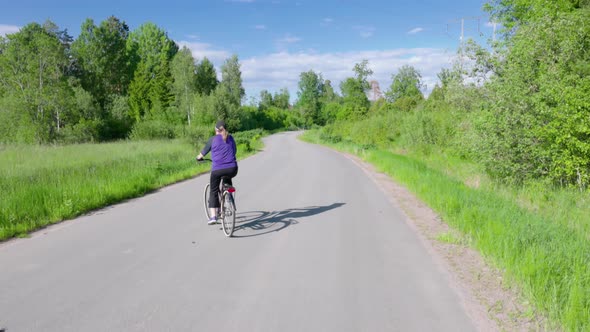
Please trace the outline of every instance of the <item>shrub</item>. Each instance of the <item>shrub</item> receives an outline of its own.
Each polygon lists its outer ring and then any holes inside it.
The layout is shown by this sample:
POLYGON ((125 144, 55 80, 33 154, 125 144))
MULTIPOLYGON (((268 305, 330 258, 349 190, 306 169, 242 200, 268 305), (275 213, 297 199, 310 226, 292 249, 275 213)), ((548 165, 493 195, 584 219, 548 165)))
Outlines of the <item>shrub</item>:
POLYGON ((146 120, 144 121, 140 121, 135 124, 129 137, 134 140, 159 139, 170 139, 175 137, 175 126, 160 120, 146 120))

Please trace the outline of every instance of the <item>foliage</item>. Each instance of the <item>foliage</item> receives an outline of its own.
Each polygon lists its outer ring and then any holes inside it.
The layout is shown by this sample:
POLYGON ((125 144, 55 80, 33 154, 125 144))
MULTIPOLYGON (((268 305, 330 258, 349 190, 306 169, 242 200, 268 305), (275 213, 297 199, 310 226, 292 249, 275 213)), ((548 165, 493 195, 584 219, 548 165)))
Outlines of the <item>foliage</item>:
POLYGON ((166 122, 161 120, 147 120, 136 122, 134 126, 130 135, 130 138, 134 140, 140 140, 163 139, 170 139, 175 138, 175 131, 173 126, 166 122))
POLYGON ((421 90, 422 86, 421 79, 421 75, 419 71, 413 67, 408 65, 404 65, 399 70, 397 74, 392 75, 392 83, 389 90, 385 94, 388 101, 395 102, 399 99, 405 97, 407 101, 403 101, 402 104, 409 103, 411 104, 415 101, 419 101, 423 99, 423 96, 421 90))
POLYGON ((283 88, 279 91, 274 93, 273 98, 273 106, 274 106, 280 109, 288 109, 290 106, 290 96, 289 92, 287 88, 283 88))
POLYGON ((210 95, 214 91, 218 84, 217 75, 214 67, 210 60, 206 57, 196 65, 196 90, 198 94, 205 95, 210 95))
POLYGON ((80 80, 81 86, 93 96, 102 109, 106 109, 113 95, 125 95, 132 77, 132 73, 129 66, 130 64, 129 55, 126 50, 126 45, 129 34, 129 27, 113 15, 98 26, 95 25, 92 19, 88 19, 82 24, 80 34, 72 45, 72 53, 76 60, 76 75, 80 80))
POLYGON ((287 127, 300 128, 303 124, 299 114, 286 111, 290 106, 290 95, 286 87, 269 96, 263 112, 243 112, 242 105, 245 92, 243 87, 239 61, 236 55, 226 60, 221 69, 222 81, 218 82, 215 67, 206 57, 196 64, 189 48, 179 49, 163 30, 149 21, 130 32, 126 22, 112 16, 97 25, 91 18, 84 21, 76 40, 49 20, 43 24, 31 23, 16 33, 0 37, 0 142, 49 143, 101 142, 125 138, 144 139, 186 137, 190 140, 200 134, 198 128, 210 125, 218 119, 224 119, 230 130, 261 127, 272 129, 287 127))
POLYGON ((573 13, 563 13, 552 17, 540 18, 535 22, 520 28, 513 38, 513 46, 507 56, 505 71, 490 86, 492 97, 480 125, 483 139, 482 158, 489 172, 498 177, 520 182, 529 179, 541 177, 562 185, 574 185, 584 189, 590 182, 590 78, 590 57, 586 51, 590 45, 590 14, 581 10, 573 13))
POLYGON ((335 92, 331 84, 331 80, 325 80, 323 85, 322 87, 321 96, 321 100, 322 104, 326 105, 326 104, 335 102, 339 102, 339 97, 335 92))
POLYGON ((225 61, 221 68, 222 75, 222 79, 220 83, 214 91, 213 114, 215 118, 225 120, 229 130, 234 130, 240 127, 240 106, 245 94, 245 91, 242 84, 240 66, 237 55, 234 55, 225 61))
POLYGON ((341 83, 340 87, 342 94, 342 98, 343 104, 342 111, 338 113, 338 119, 359 119, 366 115, 370 106, 370 103, 366 94, 366 86, 363 81, 356 78, 348 78, 341 83))
POLYGON ((263 90, 260 92, 260 96, 259 109, 263 110, 273 106, 273 97, 271 93, 267 90, 263 90))
POLYGON ((186 122, 190 127, 192 114, 194 113, 194 101, 193 96, 195 93, 197 88, 196 83, 197 79, 196 74, 196 67, 194 63, 194 59, 191 52, 188 48, 184 47, 173 57, 171 65, 172 78, 173 80, 172 91, 175 97, 175 105, 178 109, 178 111, 186 120, 186 122))
POLYGON ((485 4, 484 9, 490 13, 492 18, 503 26, 506 38, 510 39, 521 25, 549 18, 554 19, 558 13, 564 13, 571 12, 580 8, 586 8, 590 6, 590 1, 586 0, 554 0, 550 1, 540 0, 492 0, 485 4))
POLYGON ((262 109, 251 106, 242 106, 240 114, 241 115, 240 130, 244 131, 256 129, 275 130, 285 128, 298 128, 302 126, 299 113, 289 110, 282 109, 272 106, 266 109, 262 109))
POLYGON ((365 92, 371 87, 367 79, 373 74, 372 70, 368 68, 368 60, 362 60, 361 63, 356 63, 353 69, 356 75, 353 79, 350 77, 341 82, 340 87, 342 94, 342 100, 343 106, 340 112, 338 112, 337 118, 342 120, 345 119, 360 119, 366 115, 370 106, 370 102, 365 92))
POLYGON ((172 40, 168 38, 167 33, 159 28, 154 23, 145 23, 130 34, 127 44, 127 49, 131 54, 132 63, 137 63, 134 76, 129 88, 129 95, 130 111, 132 116, 136 121, 140 121, 146 116, 154 116, 164 112, 173 99, 170 89, 172 84, 172 76, 170 70, 170 62, 178 50, 178 46, 172 40))
MULTIPOLYGON (((63 118, 67 118, 73 92, 68 83, 66 74, 69 63, 65 51, 65 47, 55 33, 47 30, 37 23, 32 23, 22 28, 19 32, 7 36, 7 40, 0 55, 0 91, 4 91, 3 113, 5 118, 15 119, 14 125, 18 126, 23 125, 28 128, 12 128, 18 132, 15 138, 21 139, 27 142, 50 142, 56 138, 61 128, 67 124, 63 118)), ((11 135, 7 133, 0 133, 0 139, 10 139, 11 135)))
POLYGON ((298 84, 298 101, 296 105, 302 115, 306 125, 310 125, 320 123, 321 96, 324 82, 321 74, 317 74, 312 70, 300 73, 300 80, 298 84))

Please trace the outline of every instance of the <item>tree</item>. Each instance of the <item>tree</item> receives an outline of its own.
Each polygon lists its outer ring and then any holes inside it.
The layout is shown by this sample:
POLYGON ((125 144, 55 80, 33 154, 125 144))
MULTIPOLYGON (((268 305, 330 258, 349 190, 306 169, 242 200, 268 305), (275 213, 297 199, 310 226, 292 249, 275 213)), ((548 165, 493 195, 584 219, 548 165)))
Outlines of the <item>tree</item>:
POLYGON ((114 128, 122 130, 128 127, 125 123, 118 123, 119 117, 109 112, 114 109, 111 104, 127 94, 133 74, 133 66, 131 62, 131 56, 127 49, 127 43, 129 36, 129 29, 126 23, 111 15, 97 27, 92 19, 86 19, 82 25, 80 34, 72 45, 72 53, 75 60, 74 72, 84 90, 88 91, 99 105, 99 117, 103 123, 100 133, 102 139, 124 138, 129 132, 114 130, 114 128))
POLYGON ((331 80, 325 80, 324 84, 323 85, 321 95, 322 103, 325 104, 333 102, 337 102, 339 97, 335 92, 331 84, 331 80))
POLYGON ((279 92, 275 92, 274 96, 273 97, 273 105, 278 108, 283 109, 288 109, 290 104, 290 96, 289 92, 287 88, 282 88, 279 92))
POLYGON ((194 112, 193 98, 192 97, 196 90, 196 68, 191 51, 188 48, 184 47, 174 56, 172 63, 173 91, 175 97, 175 101, 177 106, 186 117, 188 125, 191 126, 191 116, 194 112))
POLYGON ((214 91, 218 83, 217 76, 215 69, 212 63, 208 59, 207 57, 204 57, 202 61, 196 65, 196 91, 203 95, 210 95, 212 91, 214 91))
POLYGON ((17 134, 19 140, 31 142, 47 142, 56 138, 58 133, 65 124, 64 119, 69 110, 66 106, 72 95, 72 91, 64 74, 69 63, 62 43, 53 32, 49 32, 37 23, 31 23, 14 34, 8 35, 0 56, 0 85, 6 99, 3 103, 9 105, 6 112, 12 113, 3 115, 17 121, 12 129, 24 135, 17 134))
POLYGON ((416 106, 421 101, 424 99, 421 90, 422 86, 421 79, 421 74, 414 67, 407 65, 403 65, 399 70, 397 74, 392 75, 392 83, 389 90, 385 94, 388 101, 393 103, 397 102, 399 105, 403 105, 403 110, 408 110, 416 106))
POLYGON ((273 97, 271 93, 267 90, 262 90, 260 93, 260 98, 258 110, 264 110, 269 108, 273 106, 273 97))
POLYGON ((586 8, 590 6, 590 1, 586 0, 554 0, 550 1, 540 0, 494 0, 487 2, 484 6, 484 10, 490 13, 491 19, 499 23, 503 26, 504 35, 506 39, 510 39, 522 24, 527 23, 534 22, 548 18, 555 18, 558 13, 564 13, 571 12, 580 8, 586 8))
POLYGON ((363 81, 356 78, 349 77, 340 84, 340 89, 342 93, 343 107, 343 112, 338 117, 342 119, 358 119, 366 114, 370 106, 370 102, 365 92, 367 87, 363 83, 363 81))
POLYGON ((170 62, 178 50, 178 46, 170 39, 165 32, 152 23, 146 23, 131 33, 127 42, 127 50, 130 54, 132 64, 136 67, 134 77, 130 85, 129 101, 130 105, 130 111, 135 119, 139 120, 148 115, 152 117, 166 117, 165 111, 173 99, 171 91, 172 77, 170 70, 170 62))
POLYGON ((364 59, 359 63, 355 64, 353 70, 356 74, 356 78, 358 82, 360 82, 361 86, 363 87, 364 91, 368 90, 370 87, 370 85, 367 79, 373 74, 373 71, 369 68, 368 67, 368 60, 364 59))
POLYGON ((237 55, 233 55, 233 56, 225 61, 221 68, 222 76, 222 80, 220 84, 224 86, 228 93, 229 101, 231 104, 239 107, 240 106, 245 95, 245 91, 243 87, 242 82, 240 66, 239 61, 237 55))
POLYGON ((440 72, 436 75, 441 83, 441 86, 443 89, 447 87, 451 84, 455 82, 462 82, 462 77, 460 71, 455 69, 442 68, 440 72))
POLYGON ((80 79, 82 87, 92 94, 102 109, 107 109, 114 95, 126 95, 132 76, 126 45, 129 34, 129 29, 126 23, 111 15, 107 20, 102 21, 100 26, 96 26, 92 19, 87 19, 82 25, 80 34, 72 46, 72 52, 77 62, 78 71, 77 75, 80 79))
POLYGON ((371 87, 368 81, 368 77, 373 74, 372 70, 368 68, 368 60, 363 60, 359 63, 355 64, 353 70, 356 74, 355 77, 350 77, 341 82, 340 89, 342 93, 343 105, 342 112, 340 112, 338 117, 342 119, 357 119, 363 116, 367 113, 370 106, 370 102, 365 92, 371 87))
POLYGON ((302 72, 300 76, 297 106, 301 113, 305 121, 308 125, 319 124, 321 119, 320 113, 321 105, 320 99, 323 88, 323 79, 321 74, 317 74, 312 70, 306 72, 302 72))
POLYGON ((564 12, 544 18, 520 27, 511 41, 512 46, 506 56, 503 75, 494 77, 489 87, 490 96, 487 100, 488 113, 481 126, 483 159, 489 173, 499 178, 519 182, 534 178, 547 178, 560 185, 574 185, 582 189, 590 186, 590 134, 590 56, 586 50, 590 48, 590 14, 586 9, 572 12, 564 12))
POLYGON ((245 95, 245 91, 242 85, 240 66, 237 55, 234 55, 225 61, 221 68, 222 75, 222 79, 215 91, 214 115, 218 119, 223 119, 231 130, 239 128, 240 124, 240 115, 239 111, 242 100, 245 95))

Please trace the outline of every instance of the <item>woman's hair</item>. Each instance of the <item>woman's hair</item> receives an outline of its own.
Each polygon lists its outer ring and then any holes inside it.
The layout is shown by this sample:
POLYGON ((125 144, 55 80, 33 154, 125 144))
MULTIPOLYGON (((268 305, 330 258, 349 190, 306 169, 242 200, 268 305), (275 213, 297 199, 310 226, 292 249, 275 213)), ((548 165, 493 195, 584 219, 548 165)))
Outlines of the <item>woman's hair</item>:
POLYGON ((227 142, 228 132, 225 127, 225 122, 221 120, 217 122, 215 127, 217 131, 218 131, 221 133, 224 143, 226 143, 227 142))
POLYGON ((224 143, 227 143, 228 131, 223 127, 219 129, 221 133, 224 143))

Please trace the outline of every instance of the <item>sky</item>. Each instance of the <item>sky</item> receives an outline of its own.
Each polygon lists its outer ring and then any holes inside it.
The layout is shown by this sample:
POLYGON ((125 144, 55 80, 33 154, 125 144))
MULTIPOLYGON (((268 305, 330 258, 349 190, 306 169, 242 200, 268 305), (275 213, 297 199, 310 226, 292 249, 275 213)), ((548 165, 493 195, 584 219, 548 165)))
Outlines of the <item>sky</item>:
POLYGON ((75 38, 84 19, 91 18, 97 24, 112 15, 126 22, 132 31, 147 22, 155 23, 182 47, 188 47, 197 61, 206 56, 213 62, 219 75, 222 63, 235 53, 239 58, 247 102, 256 102, 262 89, 275 93, 284 87, 289 90, 292 101, 297 98, 299 74, 311 70, 321 74, 324 80, 330 80, 337 91, 341 81, 354 75, 353 66, 366 58, 373 73, 369 80, 377 81, 383 93, 389 89, 393 75, 404 65, 411 65, 422 74, 425 95, 429 93, 438 81, 436 74, 443 68, 449 68, 460 44, 462 20, 464 39, 472 38, 484 45, 493 37, 493 28, 487 13, 482 10, 485 0, 327 0, 178 0, 156 1, 114 0, 91 1, 73 0, 2 0, 0 4, 0 35, 14 33, 21 27, 32 22, 44 23, 48 18, 75 38))

